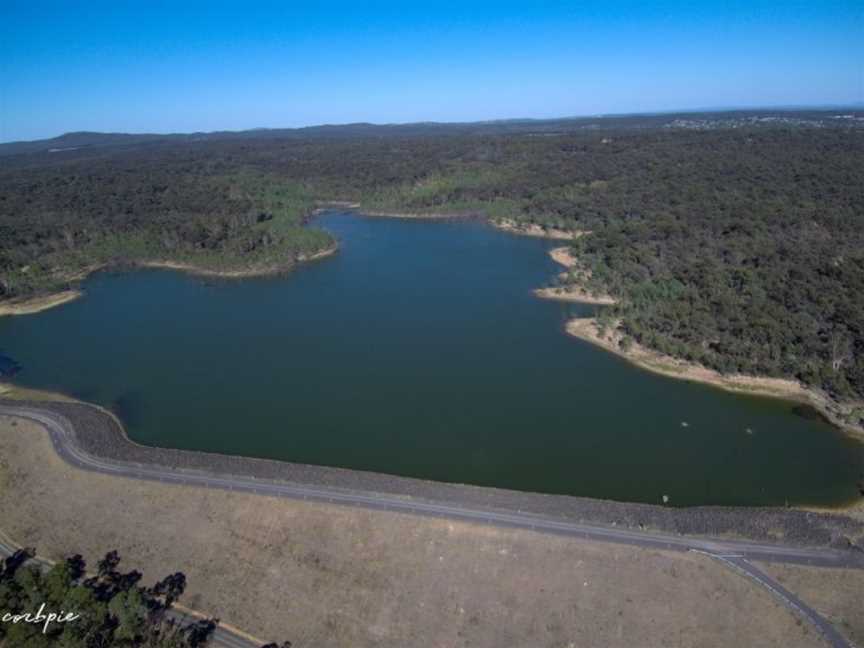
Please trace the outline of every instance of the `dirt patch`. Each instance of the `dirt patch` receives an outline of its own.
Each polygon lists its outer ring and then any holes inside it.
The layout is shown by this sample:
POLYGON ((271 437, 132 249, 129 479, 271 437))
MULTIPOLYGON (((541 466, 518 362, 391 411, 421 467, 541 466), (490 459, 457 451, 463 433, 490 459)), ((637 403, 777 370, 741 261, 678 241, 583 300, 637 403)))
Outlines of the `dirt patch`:
POLYGON ((767 592, 704 556, 661 552, 391 513, 298 502, 259 496, 130 480, 75 470, 56 456, 43 429, 29 422, 0 417, 0 520, 9 537, 56 558, 75 551, 92 558, 110 549, 119 549, 126 565, 154 576, 176 569, 186 572, 190 585, 184 602, 261 637, 291 639, 295 646, 575 646, 818 646, 816 633, 779 605, 767 592))
POLYGON ((490 221, 492 225, 499 229, 516 234, 558 240, 575 240, 588 232, 543 227, 537 224, 529 223, 521 223, 511 219, 500 219, 490 221))

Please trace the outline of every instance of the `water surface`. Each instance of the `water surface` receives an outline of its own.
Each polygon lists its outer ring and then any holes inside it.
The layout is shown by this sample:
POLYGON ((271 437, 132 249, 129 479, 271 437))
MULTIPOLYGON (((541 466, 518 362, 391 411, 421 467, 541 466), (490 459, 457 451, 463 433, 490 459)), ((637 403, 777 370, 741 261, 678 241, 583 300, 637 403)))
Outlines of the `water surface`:
POLYGON ((133 439, 146 444, 240 454, 516 489, 651 502, 668 495, 672 504, 837 504, 853 499, 864 469, 864 447, 825 423, 796 415, 788 402, 725 393, 712 388, 650 374, 562 332, 566 318, 592 308, 535 299, 530 289, 546 284, 560 269, 546 254, 553 242, 503 233, 477 222, 376 219, 334 212, 316 220, 340 240, 340 252, 282 277, 216 282, 164 270, 97 274, 85 283, 86 297, 37 315, 0 319, 0 349, 23 367, 14 380, 31 387, 60 390, 112 408, 123 418, 133 439))

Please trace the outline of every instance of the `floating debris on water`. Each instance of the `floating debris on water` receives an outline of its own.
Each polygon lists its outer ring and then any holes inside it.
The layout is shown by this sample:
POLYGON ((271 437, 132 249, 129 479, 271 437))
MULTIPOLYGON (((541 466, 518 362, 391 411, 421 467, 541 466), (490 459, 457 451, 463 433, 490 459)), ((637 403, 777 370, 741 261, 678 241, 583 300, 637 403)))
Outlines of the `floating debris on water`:
POLYGON ((689 423, 685 421, 682 421, 680 425, 685 428, 688 427, 689 427, 689 423))
POLYGON ((666 504, 670 501, 670 497, 668 495, 664 494, 662 497, 662 500, 664 504, 666 504))

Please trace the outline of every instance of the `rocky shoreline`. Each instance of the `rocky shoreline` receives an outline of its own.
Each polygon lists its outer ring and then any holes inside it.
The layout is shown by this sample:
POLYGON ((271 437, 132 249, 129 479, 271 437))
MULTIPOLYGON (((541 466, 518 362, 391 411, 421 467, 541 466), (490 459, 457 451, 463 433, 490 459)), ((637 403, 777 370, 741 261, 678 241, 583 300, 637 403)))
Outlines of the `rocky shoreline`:
POLYGON ((367 472, 229 455, 143 446, 130 440, 118 420, 107 411, 84 403, 0 400, 0 404, 48 411, 66 418, 72 423, 80 448, 92 456, 122 463, 153 465, 216 475, 232 475, 418 499, 423 501, 455 504, 498 511, 517 511, 583 523, 686 535, 750 539, 756 541, 777 541, 802 546, 826 546, 864 549, 864 523, 841 512, 818 512, 786 508, 705 506, 686 508, 610 501, 562 495, 550 495, 438 482, 367 472))

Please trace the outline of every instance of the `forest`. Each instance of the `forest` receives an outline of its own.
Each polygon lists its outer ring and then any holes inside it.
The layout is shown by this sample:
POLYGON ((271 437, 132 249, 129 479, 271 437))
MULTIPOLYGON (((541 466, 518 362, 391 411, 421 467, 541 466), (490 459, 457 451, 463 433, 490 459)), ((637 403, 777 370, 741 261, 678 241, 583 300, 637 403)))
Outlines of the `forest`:
MULTIPOLYGON (((215 619, 193 619, 172 614, 175 604, 185 591, 186 579, 182 572, 173 573, 149 586, 142 585, 143 574, 134 570, 124 572, 119 569, 120 557, 116 551, 109 552, 97 563, 95 572, 87 573, 87 564, 80 555, 73 555, 49 567, 34 561, 34 551, 21 549, 0 562, 0 644, 8 648, 48 648, 55 646, 70 648, 195 648, 206 646, 219 622, 215 619)), ((268 644, 263 648, 290 648, 290 642, 268 644)))
POLYGON ((80 271, 95 265, 150 259, 179 259, 207 268, 266 268, 284 265, 334 244, 328 235, 307 222, 315 207, 326 201, 357 201, 366 209, 424 212, 448 211, 589 232, 573 243, 582 267, 569 278, 618 297, 614 314, 629 337, 652 348, 720 370, 796 378, 839 399, 860 401, 864 389, 864 128, 789 124, 782 121, 707 128, 621 127, 550 130, 523 126, 513 132, 455 130, 318 137, 266 136, 170 140, 112 147, 91 146, 61 152, 33 151, 3 156, 0 171, 0 299, 18 299, 69 285, 80 271))

